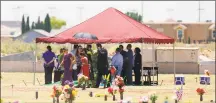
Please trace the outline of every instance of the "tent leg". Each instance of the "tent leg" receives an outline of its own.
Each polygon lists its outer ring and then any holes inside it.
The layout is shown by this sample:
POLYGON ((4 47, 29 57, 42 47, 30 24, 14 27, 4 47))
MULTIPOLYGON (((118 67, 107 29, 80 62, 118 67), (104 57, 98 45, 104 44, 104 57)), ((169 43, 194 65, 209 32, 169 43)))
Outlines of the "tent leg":
POLYGON ((153 43, 152 46, 152 62, 153 74, 153 86, 154 84, 154 71, 155 73, 154 68, 154 64, 155 60, 154 53, 155 55, 154 48, 154 44, 156 43, 153 43))
POLYGON ((35 85, 35 76, 36 68, 37 56, 37 42, 35 46, 36 46, 34 53, 35 57, 35 61, 33 62, 34 64, 33 72, 34 72, 33 85, 35 85))
POLYGON ((141 72, 142 76, 141 77, 141 81, 144 82, 143 79, 143 68, 144 64, 143 55, 144 53, 143 42, 141 44, 141 49, 142 55, 141 60, 142 58, 141 62, 142 61, 141 65, 142 63, 141 68, 141 72))
POLYGON ((175 62, 175 41, 173 44, 173 63, 174 75, 174 86, 175 84, 175 77, 176 73, 175 62))

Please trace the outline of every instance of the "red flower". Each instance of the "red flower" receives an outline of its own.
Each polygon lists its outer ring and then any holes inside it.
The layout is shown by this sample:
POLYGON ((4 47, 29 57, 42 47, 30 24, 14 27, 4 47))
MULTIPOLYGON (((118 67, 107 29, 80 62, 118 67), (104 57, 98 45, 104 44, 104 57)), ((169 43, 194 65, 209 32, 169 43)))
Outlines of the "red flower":
POLYGON ((113 88, 109 87, 108 90, 108 91, 111 95, 113 92, 113 88))
POLYGON ((68 92, 68 89, 65 89, 65 92, 68 92))
POLYGON ((57 89, 57 87, 55 86, 53 86, 54 91, 58 90, 57 89))
POLYGON ((119 92, 122 93, 124 92, 124 89, 123 88, 119 88, 119 92))
POLYGON ((197 88, 196 91, 199 95, 203 95, 205 92, 203 88, 197 88))

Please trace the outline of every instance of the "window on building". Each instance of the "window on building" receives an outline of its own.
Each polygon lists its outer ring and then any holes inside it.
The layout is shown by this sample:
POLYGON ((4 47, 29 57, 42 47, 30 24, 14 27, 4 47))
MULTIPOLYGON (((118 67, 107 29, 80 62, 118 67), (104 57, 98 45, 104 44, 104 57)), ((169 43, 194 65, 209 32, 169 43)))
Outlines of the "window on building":
POLYGON ((177 31, 177 35, 178 39, 182 39, 183 37, 183 30, 182 29, 178 29, 177 31))
POLYGON ((163 33, 164 31, 164 29, 162 28, 157 28, 156 30, 159 32, 163 33))
POLYGON ((214 30, 213 29, 212 34, 213 39, 215 39, 216 37, 216 31, 214 30))

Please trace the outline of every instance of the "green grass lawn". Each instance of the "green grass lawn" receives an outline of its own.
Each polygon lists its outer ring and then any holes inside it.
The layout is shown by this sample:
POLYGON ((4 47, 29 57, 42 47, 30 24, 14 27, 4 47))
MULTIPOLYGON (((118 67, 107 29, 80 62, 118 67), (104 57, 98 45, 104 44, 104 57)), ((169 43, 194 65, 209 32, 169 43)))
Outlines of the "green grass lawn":
MULTIPOLYGON (((50 103, 52 102, 52 98, 50 97, 52 90, 52 85, 44 86, 46 85, 39 85, 39 84, 36 79, 36 84, 34 87, 33 82, 33 73, 1 73, 2 78, 1 83, 1 99, 3 99, 4 103, 12 102, 18 100, 22 101, 24 103, 50 103), (35 91, 39 91, 39 96, 38 100, 35 99, 35 91), (14 86, 13 93, 13 97, 12 95, 12 91, 11 87, 12 83, 14 86), (27 87, 23 82, 23 79, 27 83, 27 87)), ((173 75, 171 74, 159 74, 159 85, 163 79, 163 84, 160 86, 127 86, 125 89, 124 98, 130 98, 132 99, 132 103, 138 103, 140 96, 148 96, 149 91, 150 92, 156 92, 159 97, 156 103, 163 103, 166 96, 170 97, 169 98, 169 103, 174 103, 174 100, 172 100, 172 96, 174 95, 174 88, 179 87, 181 86, 179 86, 173 85, 173 75)), ((211 85, 200 85, 199 82, 200 81, 196 82, 195 78, 198 77, 199 79, 199 75, 185 75, 185 83, 187 83, 183 86, 184 92, 182 100, 180 103, 189 103, 189 101, 191 101, 190 103, 199 103, 199 97, 196 92, 196 88, 200 87, 205 88, 206 92, 204 96, 204 102, 202 103, 210 103, 210 99, 215 101, 215 75, 211 75, 211 85)), ((97 89, 93 89, 87 88, 87 90, 84 90, 78 89, 78 96, 75 101, 75 103, 117 103, 117 101, 113 102, 112 97, 108 97, 108 101, 105 102, 103 97, 89 97, 88 95, 91 90, 94 94, 101 93, 105 93, 105 90, 101 88, 97 89)), ((41 84, 44 84, 44 74, 42 73, 36 73, 36 76, 41 84)), ((118 93, 116 98, 119 100, 119 95, 118 93)), ((60 103, 65 103, 62 101, 60 101, 60 103)))

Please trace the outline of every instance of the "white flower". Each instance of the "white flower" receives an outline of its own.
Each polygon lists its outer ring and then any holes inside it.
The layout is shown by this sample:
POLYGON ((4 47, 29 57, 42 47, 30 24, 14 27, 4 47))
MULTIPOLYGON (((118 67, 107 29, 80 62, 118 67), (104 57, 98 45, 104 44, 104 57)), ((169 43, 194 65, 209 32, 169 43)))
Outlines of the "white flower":
POLYGON ((62 94, 59 96, 60 100, 64 100, 65 99, 64 94, 62 94))
POLYGON ((175 95, 171 98, 173 98, 173 100, 177 100, 177 96, 175 95))
POLYGON ((70 98, 70 94, 66 93, 65 96, 65 98, 70 98))
POLYGON ((147 96, 143 96, 145 97, 142 97, 142 101, 144 102, 148 102, 148 98, 149 99, 147 96))

